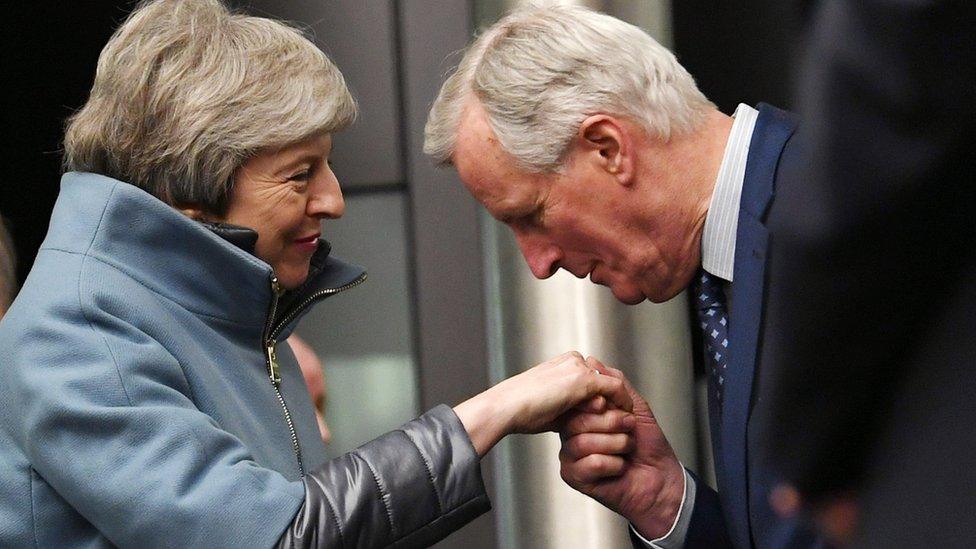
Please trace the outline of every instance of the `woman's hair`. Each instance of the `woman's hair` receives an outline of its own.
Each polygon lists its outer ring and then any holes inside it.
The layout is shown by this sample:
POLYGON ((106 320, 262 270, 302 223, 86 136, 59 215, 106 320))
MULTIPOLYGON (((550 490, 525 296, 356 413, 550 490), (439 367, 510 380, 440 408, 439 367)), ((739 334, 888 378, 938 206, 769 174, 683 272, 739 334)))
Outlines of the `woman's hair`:
POLYGON ((87 103, 68 120, 64 142, 65 170, 94 172, 132 183, 171 205, 193 205, 214 214, 224 214, 237 168, 259 151, 280 148, 321 133, 335 133, 350 124, 356 116, 356 105, 337 67, 300 31, 279 21, 230 12, 219 0, 155 0, 141 3, 109 40, 99 57, 94 83, 87 103))
POLYGON ((448 163, 454 153, 459 122, 465 103, 472 97, 483 105, 489 124, 504 150, 513 156, 523 169, 540 172, 557 170, 572 139, 585 117, 599 112, 627 117, 664 140, 696 129, 712 105, 698 89, 691 75, 678 63, 673 54, 640 29, 615 18, 580 7, 553 5, 525 7, 507 16, 484 32, 468 49, 455 72, 447 79, 432 107, 425 130, 424 151, 440 163, 448 163))
POLYGON ((16 258, 14 244, 4 222, 3 217, 0 217, 0 317, 2 317, 12 301, 16 292, 17 285, 16 280, 16 258))

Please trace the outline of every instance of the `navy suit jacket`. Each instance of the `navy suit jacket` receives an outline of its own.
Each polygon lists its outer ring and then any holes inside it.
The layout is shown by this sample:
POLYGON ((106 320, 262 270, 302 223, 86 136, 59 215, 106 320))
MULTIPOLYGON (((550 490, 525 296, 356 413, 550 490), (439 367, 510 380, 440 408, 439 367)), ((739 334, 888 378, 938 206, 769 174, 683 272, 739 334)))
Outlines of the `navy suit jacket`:
POLYGON ((777 481, 760 463, 757 445, 761 439, 754 427, 755 411, 766 403, 762 352, 765 333, 779 328, 765 324, 764 308, 768 287, 776 281, 768 281, 766 275, 770 234, 766 222, 778 188, 803 184, 798 180, 796 165, 801 159, 791 140, 798 125, 791 114, 766 104, 760 104, 758 117, 750 144, 738 218, 729 322, 730 356, 721 412, 710 394, 709 411, 718 494, 699 480, 686 543, 687 547, 816 547, 821 545, 811 531, 795 521, 782 520, 770 508, 767 497, 777 481))

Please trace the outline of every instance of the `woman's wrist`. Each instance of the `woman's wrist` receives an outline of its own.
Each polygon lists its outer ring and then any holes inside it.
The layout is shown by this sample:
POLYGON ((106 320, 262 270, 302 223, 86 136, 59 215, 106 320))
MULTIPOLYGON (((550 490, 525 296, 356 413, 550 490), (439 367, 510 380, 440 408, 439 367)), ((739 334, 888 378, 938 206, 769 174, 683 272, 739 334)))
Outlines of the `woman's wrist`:
POLYGON ((505 411, 505 407, 501 399, 495 398, 491 388, 455 406, 454 411, 464 427, 479 457, 483 457, 498 441, 511 432, 512 414, 505 411))

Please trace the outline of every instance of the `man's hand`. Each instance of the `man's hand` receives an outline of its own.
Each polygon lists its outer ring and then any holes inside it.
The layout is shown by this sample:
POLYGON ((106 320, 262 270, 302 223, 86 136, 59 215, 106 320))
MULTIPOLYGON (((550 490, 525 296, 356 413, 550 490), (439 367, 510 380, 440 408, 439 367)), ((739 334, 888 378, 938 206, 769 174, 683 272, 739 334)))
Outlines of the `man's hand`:
POLYGON ((628 519, 645 539, 655 539, 667 533, 676 519, 684 491, 684 472, 646 401, 637 393, 619 370, 607 367, 591 356, 586 361, 587 365, 623 382, 633 401, 633 414, 611 408, 600 415, 583 410, 567 413, 560 433, 563 441, 559 457, 561 464, 561 477, 573 488, 591 497, 628 519))

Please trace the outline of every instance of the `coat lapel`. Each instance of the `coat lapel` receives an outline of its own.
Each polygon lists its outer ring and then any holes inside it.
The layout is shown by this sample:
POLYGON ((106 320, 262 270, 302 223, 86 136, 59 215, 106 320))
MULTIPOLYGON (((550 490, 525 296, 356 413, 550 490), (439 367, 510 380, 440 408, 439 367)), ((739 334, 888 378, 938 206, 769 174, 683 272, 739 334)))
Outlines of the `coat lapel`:
POLYGON ((751 141, 745 173, 736 238, 730 319, 730 371, 724 390, 721 425, 720 488, 733 536, 738 546, 750 547, 747 463, 747 430, 763 309, 764 281, 768 236, 764 221, 766 212, 773 196, 776 170, 783 148, 795 129, 795 123, 788 113, 760 103, 758 117, 751 141))

